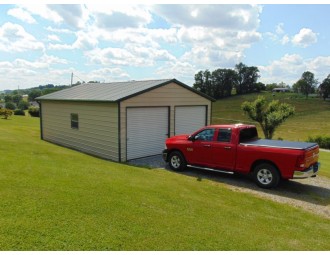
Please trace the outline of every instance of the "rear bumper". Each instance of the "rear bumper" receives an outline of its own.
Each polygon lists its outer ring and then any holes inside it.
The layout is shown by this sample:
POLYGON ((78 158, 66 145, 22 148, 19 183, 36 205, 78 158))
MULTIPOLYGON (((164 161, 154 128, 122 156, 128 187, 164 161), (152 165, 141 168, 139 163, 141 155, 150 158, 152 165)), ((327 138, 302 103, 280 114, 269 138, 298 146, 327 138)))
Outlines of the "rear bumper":
POLYGON ((168 151, 166 148, 164 151, 163 149, 162 156, 164 161, 167 162, 168 162, 168 151))
POLYGON ((294 171, 293 179, 300 179, 312 177, 316 177, 317 174, 320 168, 320 163, 317 163, 311 166, 307 169, 303 171, 294 171))

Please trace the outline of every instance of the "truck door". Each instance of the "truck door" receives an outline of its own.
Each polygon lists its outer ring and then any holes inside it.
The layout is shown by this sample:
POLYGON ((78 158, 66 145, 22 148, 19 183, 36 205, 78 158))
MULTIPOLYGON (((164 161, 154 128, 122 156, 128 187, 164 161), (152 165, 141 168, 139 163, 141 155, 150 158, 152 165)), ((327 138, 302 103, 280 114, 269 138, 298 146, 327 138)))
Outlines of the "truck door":
POLYGON ((193 140, 192 144, 191 142, 191 147, 187 147, 187 152, 189 151, 190 156, 189 162, 194 165, 209 166, 211 165, 213 160, 212 153, 212 148, 214 143, 215 137, 215 128, 207 128, 194 135, 193 140))
POLYGON ((221 128, 217 131, 216 136, 216 140, 213 144, 212 146, 212 150, 213 164, 214 164, 216 168, 228 170, 233 170, 235 165, 236 144, 232 143, 232 130, 229 128, 221 128))

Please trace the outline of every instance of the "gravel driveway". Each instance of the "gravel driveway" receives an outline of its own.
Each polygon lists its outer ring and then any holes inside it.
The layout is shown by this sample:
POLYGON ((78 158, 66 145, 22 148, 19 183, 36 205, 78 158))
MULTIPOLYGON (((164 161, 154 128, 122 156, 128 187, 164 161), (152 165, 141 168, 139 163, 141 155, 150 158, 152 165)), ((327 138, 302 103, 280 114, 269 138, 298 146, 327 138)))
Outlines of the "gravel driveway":
MULTIPOLYGON (((277 188, 268 190, 259 188, 250 178, 239 174, 231 175, 224 174, 213 172, 209 172, 202 170, 189 168, 181 174, 194 177, 199 181, 206 179, 225 184, 230 189, 236 192, 243 192, 252 194, 256 196, 282 203, 288 204, 325 217, 330 219, 330 179, 324 177, 318 176, 315 178, 302 179, 298 180, 282 181, 277 188)), ((129 164, 145 167, 156 168, 162 168, 171 171, 168 165, 162 159, 161 155, 154 156, 130 161, 129 164)))

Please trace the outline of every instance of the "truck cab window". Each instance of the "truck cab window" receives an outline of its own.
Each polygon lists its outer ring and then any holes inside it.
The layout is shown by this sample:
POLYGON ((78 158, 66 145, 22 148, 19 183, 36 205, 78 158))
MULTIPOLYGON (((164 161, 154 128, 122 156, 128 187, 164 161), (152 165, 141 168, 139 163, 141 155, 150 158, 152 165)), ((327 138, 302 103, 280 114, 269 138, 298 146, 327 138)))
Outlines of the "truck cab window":
POLYGON ((222 142, 230 142, 231 140, 231 134, 232 130, 230 129, 219 129, 217 140, 217 141, 222 142))
POLYGON ((213 140, 213 136, 214 136, 215 129, 206 129, 202 131, 195 135, 195 140, 204 141, 211 141, 213 140))
POLYGON ((255 128, 243 128, 245 129, 241 129, 240 132, 239 137, 239 141, 240 143, 249 141, 257 139, 258 137, 257 129, 255 128))

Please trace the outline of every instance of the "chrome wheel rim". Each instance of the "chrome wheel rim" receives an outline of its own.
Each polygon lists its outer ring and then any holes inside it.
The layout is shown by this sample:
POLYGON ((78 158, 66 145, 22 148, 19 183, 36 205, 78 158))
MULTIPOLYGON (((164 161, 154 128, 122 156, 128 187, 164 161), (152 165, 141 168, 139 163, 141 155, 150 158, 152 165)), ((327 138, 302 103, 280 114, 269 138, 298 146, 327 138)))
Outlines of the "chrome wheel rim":
POLYGON ((180 157, 176 156, 178 155, 173 155, 175 156, 171 157, 171 165, 176 169, 180 167, 181 163, 180 157))
POLYGON ((258 181, 264 185, 267 185, 271 183, 273 179, 273 176, 270 170, 266 169, 260 169, 262 170, 258 171, 257 176, 258 181))

